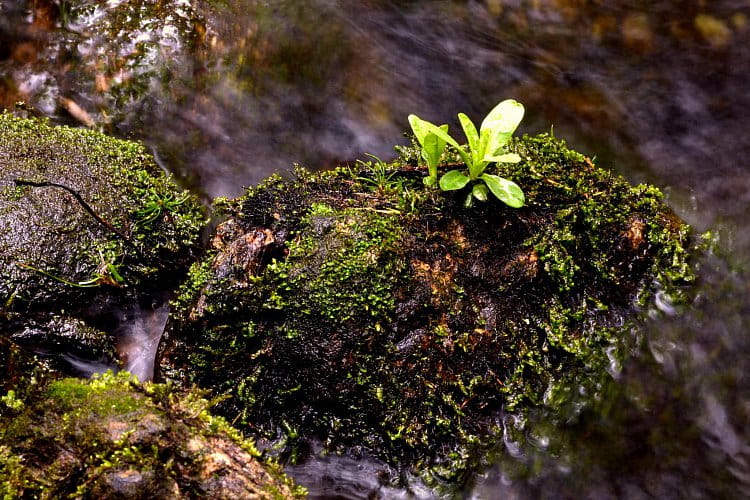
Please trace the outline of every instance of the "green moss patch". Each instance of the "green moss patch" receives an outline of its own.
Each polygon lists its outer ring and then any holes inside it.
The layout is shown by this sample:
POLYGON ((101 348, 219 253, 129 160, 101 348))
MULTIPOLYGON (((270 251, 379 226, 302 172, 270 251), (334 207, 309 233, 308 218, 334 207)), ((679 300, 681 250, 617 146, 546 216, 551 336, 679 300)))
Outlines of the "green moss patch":
POLYGON ((171 498, 194 497, 229 498, 287 498, 302 494, 281 473, 276 465, 259 463, 260 455, 251 441, 246 440, 223 420, 208 413, 209 403, 197 392, 179 392, 169 387, 150 384, 142 386, 130 375, 108 373, 90 380, 63 379, 52 382, 23 398, 10 391, 0 402, 0 491, 5 497, 78 498, 171 498))

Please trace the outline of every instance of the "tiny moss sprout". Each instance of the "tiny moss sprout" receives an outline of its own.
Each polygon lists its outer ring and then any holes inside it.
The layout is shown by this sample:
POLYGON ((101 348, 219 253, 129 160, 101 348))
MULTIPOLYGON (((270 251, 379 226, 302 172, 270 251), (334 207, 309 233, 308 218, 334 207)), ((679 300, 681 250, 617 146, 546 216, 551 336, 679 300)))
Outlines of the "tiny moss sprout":
POLYGON ((167 214, 172 212, 189 198, 188 193, 181 196, 177 196, 170 192, 164 195, 161 194, 152 189, 148 191, 148 198, 143 207, 134 214, 138 217, 137 223, 147 227, 166 213, 167 214))
POLYGON ((400 181, 392 179, 396 173, 396 169, 388 174, 388 165, 382 160, 376 156, 371 154, 366 154, 375 161, 373 162, 366 162, 361 160, 357 160, 357 164, 363 169, 369 169, 372 173, 371 177, 363 176, 358 176, 354 179, 370 185, 380 194, 387 194, 402 191, 404 187, 400 185, 400 181))
POLYGON ((511 207, 518 208, 524 206, 525 200, 523 192, 517 184, 499 176, 485 173, 486 168, 491 162, 504 163, 517 163, 521 159, 519 155, 507 152, 506 146, 524 115, 523 105, 512 99, 500 102, 482 122, 479 133, 467 115, 459 112, 458 117, 468 141, 468 151, 449 135, 447 125, 437 126, 412 114, 408 119, 414 133, 422 149, 421 155, 428 165, 428 176, 425 180, 425 184, 434 186, 437 179, 437 166, 446 144, 450 145, 456 150, 467 167, 467 171, 453 170, 447 172, 439 180, 439 187, 444 191, 459 190, 472 183, 472 189, 467 197, 466 205, 470 206, 473 198, 487 202, 489 192, 511 207))

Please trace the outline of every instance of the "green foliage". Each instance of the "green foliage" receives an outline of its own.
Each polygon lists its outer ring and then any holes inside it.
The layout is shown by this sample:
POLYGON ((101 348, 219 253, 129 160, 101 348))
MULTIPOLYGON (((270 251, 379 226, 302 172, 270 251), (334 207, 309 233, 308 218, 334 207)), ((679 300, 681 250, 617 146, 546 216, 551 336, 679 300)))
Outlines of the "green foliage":
POLYGON ((375 155, 368 154, 375 162, 365 162, 359 159, 357 163, 360 167, 371 171, 371 177, 361 175, 357 176, 353 176, 354 179, 372 186, 379 195, 387 195, 397 193, 403 190, 403 184, 398 180, 393 179, 398 170, 388 171, 388 165, 375 155))
POLYGON ((161 193, 154 189, 148 189, 147 194, 148 198, 141 209, 137 210, 135 214, 138 218, 137 223, 142 225, 148 227, 163 215, 172 213, 178 207, 189 199, 189 195, 185 193, 181 195, 177 195, 171 192, 161 193))
POLYGON ((425 184, 434 185, 437 175, 437 164, 447 143, 459 153, 468 171, 452 170, 440 177, 439 185, 442 190, 449 191, 462 189, 470 183, 474 184, 466 202, 467 206, 471 205, 473 198, 486 202, 489 192, 511 207, 518 208, 524 205, 525 201, 524 193, 517 184, 500 176, 485 173, 486 168, 491 162, 504 163, 517 163, 521 159, 518 154, 507 152, 506 147, 512 135, 523 117, 524 107, 515 100, 506 100, 499 103, 482 122, 479 133, 467 115, 459 113, 458 117, 468 141, 468 151, 449 135, 447 125, 437 126, 414 115, 409 115, 409 121, 416 137, 422 148, 422 156, 428 164, 429 174, 425 184))

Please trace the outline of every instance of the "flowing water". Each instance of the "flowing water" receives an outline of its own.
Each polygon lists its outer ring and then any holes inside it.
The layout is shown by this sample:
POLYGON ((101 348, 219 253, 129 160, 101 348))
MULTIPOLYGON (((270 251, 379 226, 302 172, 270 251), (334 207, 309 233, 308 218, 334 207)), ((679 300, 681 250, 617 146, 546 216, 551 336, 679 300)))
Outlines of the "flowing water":
MULTIPOLYGON (((748 298, 750 175, 750 2, 744 0, 690 1, 588 0, 359 0, 175 2, 175 12, 149 18, 139 6, 165 4, 145 1, 71 2, 0 0, 0 105, 8 107, 21 98, 57 121, 94 123, 116 134, 140 138, 151 146, 164 166, 208 197, 234 195, 273 172, 287 170, 295 162, 317 169, 373 153, 387 160, 395 143, 403 143, 409 112, 454 127, 457 111, 478 119, 498 101, 511 97, 525 103, 528 113, 519 132, 549 131, 634 182, 648 181, 664 189, 674 210, 700 232, 712 229, 717 246, 700 261, 699 281, 687 305, 660 294, 646 321, 631 332, 632 348, 626 357, 613 355, 609 372, 570 388, 553 411, 539 410, 525 417, 505 416, 506 435, 487 470, 470 481, 462 495, 468 498, 730 498, 750 495, 750 304, 748 298)), ((437 494, 412 481, 410 488, 395 490, 381 481, 391 472, 375 461, 329 458, 311 459, 289 469, 315 496, 349 498, 430 497, 437 494)))

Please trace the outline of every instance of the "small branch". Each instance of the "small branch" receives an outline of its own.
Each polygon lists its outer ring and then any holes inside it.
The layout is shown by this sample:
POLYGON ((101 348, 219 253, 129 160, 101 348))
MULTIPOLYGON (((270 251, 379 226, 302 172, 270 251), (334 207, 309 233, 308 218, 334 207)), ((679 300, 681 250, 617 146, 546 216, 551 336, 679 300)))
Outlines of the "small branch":
POLYGON ((73 196, 76 200, 94 219, 136 251, 140 257, 144 257, 141 251, 127 236, 101 217, 96 212, 82 197, 78 192, 71 188, 61 184, 50 182, 37 182, 20 179, 14 179, 13 181, 16 186, 45 187, 54 187, 62 189, 66 191, 73 196))

